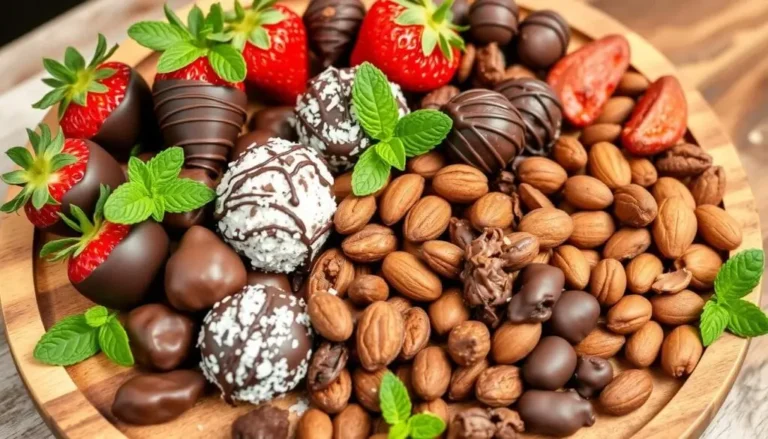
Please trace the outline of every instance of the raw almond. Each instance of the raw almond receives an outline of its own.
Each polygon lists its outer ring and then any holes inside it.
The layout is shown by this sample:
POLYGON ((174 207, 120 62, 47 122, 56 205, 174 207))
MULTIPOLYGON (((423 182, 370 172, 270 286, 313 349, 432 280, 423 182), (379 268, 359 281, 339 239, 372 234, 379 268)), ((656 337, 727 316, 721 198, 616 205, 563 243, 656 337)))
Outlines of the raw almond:
POLYGON ((612 259, 603 259, 592 270, 590 278, 590 293, 597 298, 601 305, 610 306, 616 303, 623 297, 626 287, 626 276, 624 268, 618 260, 612 259))
POLYGON ((538 189, 543 193, 547 195, 557 192, 565 182, 568 177, 565 169, 557 163, 545 157, 528 157, 521 162, 517 170, 518 176, 522 182, 527 183, 538 189))
POLYGON ((573 230, 569 239, 569 243, 581 249, 588 248, 594 248, 604 244, 615 232, 615 224, 611 215, 602 211, 586 211, 574 213, 571 217, 573 221, 573 230))
POLYGON ((542 324, 538 322, 517 324, 509 322, 505 322, 493 333, 491 353, 496 364, 513 364, 525 358, 536 346, 541 338, 542 328, 542 324))
POLYGON ((354 327, 352 316, 342 299, 333 294, 325 292, 319 292, 310 298, 307 308, 307 312, 313 327, 319 334, 330 341, 341 342, 346 341, 352 334, 354 327))
POLYGON ((703 244, 692 244, 681 257, 676 260, 674 265, 677 270, 684 268, 692 274, 690 285, 693 288, 699 290, 709 290, 713 288, 715 278, 720 268, 724 264, 721 256, 713 249, 703 244))
POLYGON ((699 337, 699 332, 695 327, 687 325, 683 325, 676 328, 666 336, 662 345, 661 354, 661 368, 668 375, 676 378, 691 374, 695 368, 699 361, 703 352, 703 346, 699 337))
POLYGON ((317 408, 309 408, 302 416, 297 425, 296 438, 299 439, 331 439, 333 432, 333 425, 329 415, 317 408))
POLYGON ((604 411, 611 415, 620 416, 628 414, 638 409, 645 404, 650 397, 653 390, 653 379, 648 371, 641 369, 630 369, 622 372, 613 379, 602 391, 599 398, 600 404, 604 411))
POLYGON ((478 169, 474 167, 462 164, 453 164, 445 167, 439 170, 432 179, 432 189, 439 195, 450 202, 457 203, 471 203, 489 192, 488 179, 484 173, 478 169))
POLYGON ((446 160, 444 156, 439 152, 434 150, 427 153, 411 158, 407 161, 406 168, 408 172, 417 174, 428 180, 434 177, 438 171, 445 166, 446 160))
POLYGON ((592 146, 589 152, 589 173, 606 184, 609 188, 614 189, 631 183, 631 171, 628 161, 616 146, 607 142, 599 142, 592 146))
POLYGON ((459 274, 463 267, 464 250, 455 245, 447 241, 435 240, 424 242, 421 251, 421 257, 436 273, 449 279, 458 279, 459 274))
POLYGON ((550 263, 554 266, 559 268, 563 271, 565 278, 566 286, 573 289, 582 290, 588 285, 591 271, 590 265, 581 250, 571 245, 563 245, 555 249, 550 263))
POLYGON ((647 188, 655 184, 658 179, 658 173, 655 167, 651 161, 645 158, 628 157, 631 173, 631 183, 647 188))
POLYGON ((440 347, 436 346, 432 346, 424 349, 415 356, 411 373, 411 380, 414 391, 420 398, 427 401, 431 401, 440 397, 447 392, 451 377, 452 368, 446 352, 440 347))
POLYGON ((372 425, 370 416, 364 408, 357 404, 349 404, 333 419, 334 433, 334 439, 367 439, 372 425))
POLYGON ((613 333, 603 326, 599 325, 594 329, 585 338, 573 347, 580 356, 595 356, 607 359, 612 357, 618 353, 622 348, 625 342, 625 336, 613 333))
POLYGON ((653 364, 658 356, 664 337, 664 332, 660 325, 656 322, 651 320, 646 323, 629 337, 624 348, 624 353, 627 360, 633 365, 640 368, 645 368, 653 364))
POLYGON ((454 369, 452 374, 448 392, 449 399, 456 401, 464 400, 473 395, 475 383, 480 374, 489 367, 488 361, 484 359, 474 365, 463 367, 459 367, 454 369))
POLYGON ((449 221, 451 217, 451 205, 445 200, 436 196, 425 196, 414 204, 414 205, 408 212, 405 219, 403 229, 404 237, 411 242, 421 242, 437 238, 447 229, 449 221))
POLYGON ((352 173, 351 171, 335 177, 333 186, 332 190, 337 200, 343 200, 352 193, 352 173))
POLYGON ((510 271, 516 271, 521 269, 533 261, 540 250, 540 246, 538 240, 534 235, 524 232, 514 232, 504 236, 502 243, 502 250, 504 254, 504 269, 510 271))
POLYGON ((427 314, 422 308, 416 307, 412 307, 403 313, 404 320, 405 336, 403 345, 400 353, 399 358, 403 360, 409 360, 416 356, 429 342, 431 331, 429 318, 427 314))
POLYGON ((361 230, 370 220, 376 212, 376 198, 372 195, 362 197, 358 197, 354 195, 347 195, 338 206, 333 218, 335 230, 342 235, 347 235, 355 233, 361 230))
POLYGON ((589 264, 590 270, 594 268, 599 262, 602 259, 599 252, 595 250, 591 249, 580 249, 584 257, 589 264))
POLYGON ((553 157, 566 171, 575 172, 585 167, 587 163, 587 153, 584 147, 577 138, 568 136, 560 136, 556 142, 553 149, 553 157))
POLYGON ((591 146, 600 142, 608 142, 613 143, 620 136, 622 128, 620 124, 614 123, 595 123, 595 124, 588 126, 583 129, 580 141, 587 146, 591 146))
POLYGON ((734 250, 742 243, 742 231, 741 227, 735 219, 727 212, 721 208, 713 205, 703 205, 696 208, 695 213, 698 222, 699 232, 706 242, 716 249, 723 250, 734 250))
POLYGON ((379 215, 384 224, 390 226, 400 221, 420 198, 424 189, 425 181, 423 177, 417 174, 405 174, 391 181, 380 200, 379 215))
POLYGON ((698 320, 702 312, 705 302, 703 298, 697 294, 689 290, 683 290, 676 294, 659 295, 651 297, 650 301, 653 311, 653 319, 663 324, 674 325, 680 325, 690 323, 698 320))
POLYGON ((688 287, 692 279, 692 273, 686 269, 682 268, 671 272, 660 274, 651 286, 651 289, 658 294, 676 294, 688 287))
POLYGON ((658 276, 662 273, 664 268, 661 260, 656 256, 650 253, 643 253, 631 260, 627 265, 625 271, 627 279, 627 284, 628 288, 632 293, 639 294, 644 294, 650 291, 652 285, 658 276))
POLYGON ((666 198, 681 197, 685 203, 690 209, 696 209, 696 204, 693 197, 687 187, 683 183, 676 179, 671 177, 661 177, 654 185, 651 192, 657 203, 659 206, 666 198))
POLYGON ((538 238, 541 249, 547 249, 555 247, 566 241, 574 230, 574 220, 565 212, 556 208, 544 207, 532 211, 523 217, 518 227, 519 231, 530 233, 538 238))
POLYGON ((368 371, 375 371, 385 367, 396 359, 401 349, 404 339, 404 321, 402 315, 389 302, 377 301, 365 308, 359 319, 355 335, 357 355, 363 368, 368 371))
POLYGON ((387 227, 375 224, 368 224, 360 231, 344 239, 341 244, 344 254, 350 259, 356 262, 366 263, 373 262, 380 260, 397 248, 397 239, 392 230, 387 227))
POLYGON ((563 195, 566 201, 573 206, 579 209, 586 210, 601 210, 610 206, 614 201, 614 195, 608 187, 601 181, 593 177, 585 175, 577 175, 569 178, 565 183, 563 191, 563 195))
POLYGON ((523 385, 519 368, 508 365, 499 365, 485 369, 478 377, 475 386, 475 395, 480 402, 491 407, 501 407, 508 406, 515 402, 522 393, 523 385))
POLYGON ((603 107, 602 113, 600 115, 595 121, 596 124, 605 123, 617 124, 622 125, 630 115, 635 105, 634 99, 624 96, 616 96, 608 100, 603 107))
POLYGON ((422 402, 415 405, 414 404, 413 411, 414 414, 425 413, 429 413, 434 415, 443 420, 443 422, 447 425, 450 420, 449 413, 449 409, 447 403, 441 398, 439 398, 428 402, 422 402))
POLYGON ((372 412, 380 412, 379 397, 379 391, 384 374, 389 371, 386 367, 372 371, 368 371, 362 368, 356 368, 352 375, 353 386, 356 399, 363 407, 372 412))
POLYGON ((650 193, 640 185, 635 184, 631 184, 616 189, 614 193, 614 212, 619 221, 629 226, 636 227, 644 227, 652 223, 658 213, 658 206, 656 201, 650 193))
POLYGON ((719 205, 723 198, 726 186, 726 177, 725 172, 722 166, 712 166, 697 177, 692 180, 690 184, 690 191, 697 205, 704 205, 708 204, 715 205, 719 205))
POLYGON ((651 319, 652 309, 651 303, 644 296, 633 294, 622 297, 615 305, 613 305, 609 310, 606 317, 606 325, 612 332, 623 335, 630 334, 638 330, 651 319))
POLYGON ((670 259, 675 259, 681 256, 688 248, 692 243, 696 235, 697 227, 697 218, 693 211, 681 197, 665 198, 660 204, 657 218, 653 225, 653 236, 655 244, 663 256, 670 259))
POLYGON ((454 327, 463 322, 469 320, 470 312, 466 305, 464 304, 461 291, 456 288, 450 288, 443 293, 438 299, 430 304, 428 308, 428 312, 434 332, 441 336, 449 333, 454 327))
POLYGON ((620 80, 616 90, 616 94, 622 96, 627 96, 636 97, 646 91, 650 84, 649 80, 647 79, 641 74, 637 72, 626 72, 620 80))
POLYGON ((546 249, 541 251, 540 251, 538 255, 537 254, 531 262, 532 263, 545 264, 549 264, 551 260, 553 254, 553 250, 551 249, 546 249))
POLYGON ((370 274, 362 274, 356 276, 349 287, 348 294, 349 299, 355 304, 361 306, 365 306, 376 301, 381 301, 386 300, 389 296, 389 287, 384 279, 379 276, 370 274))
POLYGON ((514 206, 512 197, 500 192, 490 192, 479 198, 471 207, 469 213, 470 222, 476 230, 481 231, 488 227, 505 229, 511 226, 514 220, 514 206))
POLYGON ((400 251, 395 251, 387 255, 384 259, 381 269, 384 277, 392 287, 408 298, 417 301, 423 301, 427 302, 435 300, 440 297, 442 290, 442 285, 440 279, 423 263, 414 256, 408 253, 400 251))
POLYGON ((606 243, 603 252, 603 257, 615 259, 622 261, 623 260, 632 259, 647 250, 651 243, 651 236, 649 231, 644 228, 623 227, 613 234, 606 243))
POLYGON ((530 210, 546 207, 554 208, 554 205, 549 198, 536 188, 526 183, 521 183, 518 187, 518 194, 523 204, 530 210))

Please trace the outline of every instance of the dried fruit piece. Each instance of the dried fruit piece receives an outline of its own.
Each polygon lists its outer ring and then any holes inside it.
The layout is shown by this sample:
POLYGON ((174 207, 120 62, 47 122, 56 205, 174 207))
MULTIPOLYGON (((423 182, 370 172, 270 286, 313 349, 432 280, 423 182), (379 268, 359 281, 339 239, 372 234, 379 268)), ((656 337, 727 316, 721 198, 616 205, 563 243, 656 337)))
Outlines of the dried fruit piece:
POLYGON ((672 147, 679 141, 685 132, 687 125, 687 103, 681 85, 675 77, 669 76, 662 76, 651 85, 640 99, 634 109, 622 132, 622 144, 632 154, 643 156, 656 154, 672 147))

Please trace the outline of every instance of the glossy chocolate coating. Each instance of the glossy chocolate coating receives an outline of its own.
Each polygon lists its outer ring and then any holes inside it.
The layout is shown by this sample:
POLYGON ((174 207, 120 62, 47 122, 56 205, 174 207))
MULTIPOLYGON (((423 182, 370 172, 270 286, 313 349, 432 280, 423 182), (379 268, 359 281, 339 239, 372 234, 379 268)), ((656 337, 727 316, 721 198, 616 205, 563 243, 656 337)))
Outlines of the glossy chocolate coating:
POLYGON ((594 425, 595 418, 592 406, 587 400, 583 399, 574 391, 559 392, 540 390, 527 390, 517 402, 518 412, 524 423, 526 433, 530 433, 562 437, 569 436, 577 431, 582 427, 594 425))
POLYGON ((261 109, 255 112, 249 122, 250 131, 267 130, 276 134, 272 137, 279 137, 283 139, 293 141, 297 140, 297 134, 295 130, 295 116, 294 107, 290 106, 274 106, 261 109))
POLYGON ((311 0, 303 16, 303 21, 306 27, 309 46, 319 58, 324 69, 332 65, 341 66, 346 63, 356 40, 359 29, 366 12, 363 3, 359 0, 311 0))
POLYGON ((349 350, 344 343, 335 343, 324 341, 320 345, 315 351, 312 357, 309 368, 307 381, 309 391, 319 391, 328 388, 339 376, 346 366, 349 358, 349 350))
POLYGON ((233 147, 246 117, 247 96, 244 92, 231 87, 213 85, 204 81, 182 80, 161 80, 156 82, 153 87, 154 107, 166 147, 179 146, 184 147, 185 157, 185 166, 191 168, 200 168, 208 171, 213 179, 218 178, 229 159, 230 151, 233 147))
POLYGON ((582 397, 587 398, 596 397, 613 379, 613 368, 610 362, 606 359, 598 357, 584 356, 579 356, 576 369, 573 379, 575 389, 582 397))
POLYGON ((600 315, 600 305, 596 298, 590 294, 583 291, 567 291, 562 294, 560 298, 553 308, 551 317, 548 322, 549 327, 552 333, 564 338, 573 344, 577 344, 585 338, 597 325, 598 319, 600 315))
POLYGON ((105 261, 81 282, 73 285, 79 292, 97 304, 113 309, 127 310, 144 303, 153 289, 159 287, 154 282, 160 274, 169 254, 169 238, 162 226, 151 219, 130 227, 130 232, 111 252, 105 261))
POLYGON ((570 29, 567 23, 561 15, 554 11, 548 10, 540 10, 532 13, 525 18, 520 25, 518 38, 516 42, 518 57, 525 66, 535 70, 542 70, 547 69, 553 65, 566 54, 570 39, 570 29))
POLYGON ((501 46, 507 45, 518 32, 519 10, 514 0, 477 0, 469 7, 469 16, 470 34, 473 41, 481 45, 495 42, 501 46))
POLYGON ((288 411, 268 404, 263 404, 255 409, 237 418, 232 425, 231 435, 232 439, 288 439, 290 426, 288 411))
POLYGON ((183 235, 178 248, 168 260, 165 273, 165 290, 169 302, 174 308, 184 311, 198 311, 208 309, 223 298, 239 292, 246 283, 246 269, 240 257, 213 232, 201 226, 193 226, 183 235))
POLYGON ((129 424, 144 425, 160 424, 173 420, 194 406, 205 388, 205 379, 200 372, 189 370, 177 370, 171 372, 133 376, 118 388, 112 407, 112 414, 120 420, 129 424))
POLYGON ((521 114, 526 126, 526 135, 525 150, 528 154, 548 156, 555 142, 560 134, 562 123, 562 106, 554 92, 546 82, 531 78, 506 79, 495 86, 494 90, 504 95, 521 114))
POLYGON ((519 291, 513 295, 509 303, 507 312, 509 320, 514 323, 522 323, 545 322, 551 317, 552 309, 560 297, 564 284, 564 274, 561 269, 549 265, 536 263, 527 265, 520 274, 521 284, 519 291))
POLYGON ((489 175, 505 168, 522 150, 525 137, 525 124, 519 111, 500 93, 488 90, 474 89, 463 92, 451 99, 442 109, 453 121, 453 126, 444 143, 449 155, 454 162, 462 162, 477 167, 489 175))
POLYGON ((567 340, 556 336, 548 336, 541 339, 532 352, 527 356, 522 369, 523 377, 528 385, 534 388, 546 390, 556 390, 564 386, 572 376, 576 368, 577 360, 576 352, 567 340))
POLYGON ((162 304, 147 304, 136 308, 129 313, 125 327, 129 337, 131 347, 136 363, 142 366, 162 371, 170 371, 179 366, 188 356, 193 343, 194 322, 188 317, 162 304))
POLYGON ((248 271, 247 276, 246 285, 260 285, 274 287, 289 293, 293 291, 291 282, 287 275, 280 273, 265 273, 254 271, 248 271))
MULTIPOLYGON (((180 235, 193 226, 198 225, 209 225, 212 221, 214 204, 213 202, 201 208, 182 213, 167 213, 163 220, 163 224, 175 236, 180 235)), ((199 168, 183 168, 180 173, 179 178, 188 178, 204 184, 214 190, 218 184, 218 180, 213 180, 208 172, 199 168)))
POLYGON ((241 157, 248 149, 250 147, 255 145, 260 146, 266 145, 269 139, 275 137, 279 137, 276 133, 268 129, 257 129, 257 130, 246 133, 239 136, 232 151, 230 161, 235 161, 241 157))

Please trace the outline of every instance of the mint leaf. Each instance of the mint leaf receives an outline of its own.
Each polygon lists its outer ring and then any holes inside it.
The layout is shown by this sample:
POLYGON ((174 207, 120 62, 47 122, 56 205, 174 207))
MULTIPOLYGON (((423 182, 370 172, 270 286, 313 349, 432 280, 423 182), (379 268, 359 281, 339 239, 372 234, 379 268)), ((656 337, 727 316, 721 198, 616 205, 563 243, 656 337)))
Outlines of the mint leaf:
POLYGON ((427 413, 420 413, 413 416, 409 419, 410 429, 410 436, 414 439, 432 439, 441 435, 445 431, 446 426, 443 420, 433 414, 427 413))
POLYGON ((160 152, 147 163, 149 169, 154 183, 158 185, 174 180, 179 174, 183 166, 184 160, 184 150, 180 147, 171 147, 160 152))
POLYGON ((153 199, 154 203, 153 210, 151 215, 154 220, 159 223, 163 221, 166 209, 166 205, 162 197, 157 197, 153 199))
POLYGON ((405 169, 405 151, 402 143, 398 138, 393 138, 388 141, 382 141, 374 146, 377 155, 388 164, 396 168, 401 171, 405 169))
POLYGON ((229 82, 235 83, 243 81, 246 76, 246 65, 242 53, 230 45, 223 44, 219 44, 212 47, 208 55, 209 62, 214 70, 220 77, 229 82))
POLYGON ((189 41, 189 36, 184 31, 168 23, 160 22, 150 22, 146 21, 134 24, 128 30, 128 36, 141 45, 155 51, 162 52, 183 41, 189 41))
POLYGON ((352 93, 353 113, 367 134, 371 137, 378 140, 384 140, 392 136, 399 117, 397 104, 389 82, 384 74, 378 69, 366 61, 358 67, 354 80, 352 93))
POLYGON ((390 166, 377 155, 374 148, 368 148, 361 156, 354 168, 352 178, 352 185, 353 193, 358 196, 362 196, 371 194, 383 187, 387 180, 390 170, 390 166))
POLYGON ((90 327, 94 328, 98 328, 106 324, 109 317, 109 312, 107 308, 103 306, 95 306, 90 308, 85 312, 84 317, 86 322, 90 327))
POLYGON ((406 421, 390 426, 388 434, 388 439, 404 439, 408 438, 410 431, 410 424, 406 421))
POLYGON ((452 128, 452 119, 440 111, 434 110, 419 110, 405 116, 399 120, 395 129, 394 136, 401 140, 405 148, 406 157, 414 157, 425 153, 433 149, 443 141, 452 128))
POLYGON ((127 173, 129 181, 133 183, 142 185, 146 189, 147 193, 151 193, 152 183, 152 177, 148 166, 141 160, 136 157, 129 157, 127 173))
POLYGON ((104 214, 106 219, 112 223, 125 224, 133 224, 138 223, 146 219, 151 215, 153 208, 153 202, 149 194, 145 188, 137 183, 128 182, 120 185, 108 199, 104 208, 104 214))
POLYGON ((164 51, 160 57, 157 66, 157 73, 169 73, 180 69, 190 64, 199 58, 205 55, 206 50, 198 47, 188 42, 182 42, 173 45, 164 51))
POLYGON ((214 200, 215 196, 215 192, 202 183, 189 179, 179 179, 163 185, 160 189, 160 193, 165 205, 165 211, 173 213, 181 213, 191 211, 201 207, 214 200))
POLYGON ((729 313, 727 309, 712 299, 705 304, 700 320, 700 332, 704 346, 708 346, 720 337, 727 325, 729 320, 729 313))
POLYGON ((754 337, 766 334, 768 333, 768 316, 757 306, 752 303, 742 300, 738 300, 733 302, 728 302, 725 306, 728 308, 729 314, 728 330, 734 334, 741 337, 754 337))
POLYGON ((99 349, 96 330, 88 325, 83 315, 75 315, 63 319, 51 327, 41 338, 35 347, 33 355, 36 360, 46 364, 61 366, 67 366, 78 363, 98 353, 99 349))
POLYGON ((99 328, 98 333, 98 342, 101 349, 110 360, 119 365, 128 367, 134 365, 134 359, 131 351, 127 334, 117 317, 112 315, 104 325, 99 328))
POLYGON ((382 416, 388 424, 393 425, 407 421, 411 413, 412 406, 406 388, 400 379, 391 372, 386 372, 382 378, 379 393, 379 397, 382 416))
POLYGON ((740 252, 729 259, 720 269, 714 281, 715 288, 715 292, 718 298, 724 301, 728 301, 742 298, 748 294, 759 284, 764 268, 764 251, 757 249, 751 249, 740 252))

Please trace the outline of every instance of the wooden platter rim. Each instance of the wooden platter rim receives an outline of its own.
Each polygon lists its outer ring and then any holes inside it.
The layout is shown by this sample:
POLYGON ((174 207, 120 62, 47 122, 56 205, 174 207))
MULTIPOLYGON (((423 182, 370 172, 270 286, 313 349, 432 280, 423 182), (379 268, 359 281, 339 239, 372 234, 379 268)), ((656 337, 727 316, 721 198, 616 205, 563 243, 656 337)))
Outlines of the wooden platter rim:
MULTIPOLYGON (((34 274, 34 229, 23 215, 11 215, 0 219, 0 277, 4 284, 0 291, 0 310, 3 314, 6 336, 17 369, 38 410, 56 436, 72 438, 100 437, 121 438, 127 437, 104 417, 87 399, 64 368, 41 365, 32 358, 32 349, 45 330, 37 302, 34 274)), ((646 424, 635 433, 634 438, 668 437, 696 437, 703 431, 714 416, 734 383, 746 354, 750 342, 727 334, 706 350, 697 368, 667 404, 646 424), (706 366, 724 355, 734 359, 728 370, 717 374, 715 382, 709 374, 706 366)), ((716 116, 699 92, 688 85, 684 78, 680 78, 688 99, 690 132, 713 157, 716 165, 725 166, 728 182, 724 205, 744 226, 744 241, 739 249, 762 248, 759 220, 753 196, 737 153, 716 116)), ((615 33, 623 34, 629 40, 632 50, 632 66, 652 80, 664 75, 679 75, 673 65, 649 43, 614 19, 589 5, 571 0, 517 0, 518 4, 525 10, 554 9, 561 13, 574 30, 592 39, 615 33)), ((112 59, 136 66, 153 52, 128 39, 122 44, 112 59)), ((759 287, 746 299, 759 304, 759 287)), ((49 111, 44 120, 49 124, 55 124, 55 114, 49 111)), ((202 0, 197 2, 204 10, 215 0, 202 0)), ((184 17, 191 8, 191 4, 177 12, 184 17)), ((9 192, 9 198, 18 192, 12 188, 9 192)), ((225 7, 233 2, 224 0, 225 7)))

